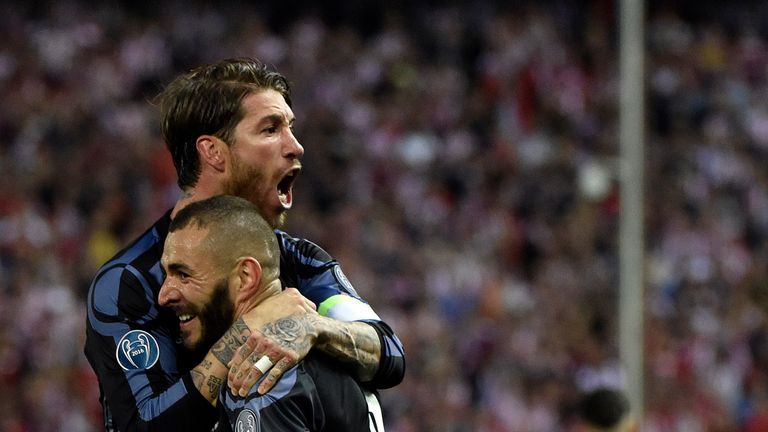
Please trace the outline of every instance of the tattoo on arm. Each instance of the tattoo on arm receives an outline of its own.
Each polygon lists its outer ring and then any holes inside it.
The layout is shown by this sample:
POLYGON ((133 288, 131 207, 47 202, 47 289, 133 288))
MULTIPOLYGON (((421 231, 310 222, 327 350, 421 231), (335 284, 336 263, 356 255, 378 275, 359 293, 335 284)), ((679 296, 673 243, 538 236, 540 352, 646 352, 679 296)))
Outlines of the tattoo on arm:
POLYGON ((249 329, 241 319, 229 328, 226 333, 220 338, 201 362, 190 371, 190 373, 193 383, 203 397, 215 406, 228 371, 227 365, 234 355, 234 353, 247 338, 250 333, 249 329))
POLYGON ((245 341, 250 334, 250 331, 241 318, 231 326, 229 330, 218 340, 211 350, 211 353, 226 366, 233 357, 235 352, 245 341))
POLYGON ((305 319, 301 316, 291 316, 269 323, 261 329, 265 335, 270 337, 281 346, 299 352, 308 352, 313 344, 312 336, 314 332, 313 329, 305 319))
POLYGON ((218 394, 221 387, 223 383, 223 380, 215 376, 210 376, 207 383, 209 392, 213 395, 218 394))
POLYGON ((204 381, 205 379, 205 375, 193 369, 190 372, 192 379, 193 382, 196 388, 201 389, 204 381))
POLYGON ((268 324, 262 329, 265 335, 270 337, 284 347, 305 353, 314 346, 340 362, 354 367, 354 372, 357 379, 364 382, 373 379, 379 367, 381 352, 380 340, 376 331, 368 324, 357 322, 345 322, 316 315, 296 315, 283 318, 268 324))
POLYGON ((378 334, 371 326, 364 323, 354 322, 346 322, 328 319, 327 325, 329 327, 323 343, 318 344, 318 348, 328 355, 337 359, 341 362, 356 366, 356 377, 362 381, 370 381, 374 376, 378 369, 381 353, 381 346, 378 334))

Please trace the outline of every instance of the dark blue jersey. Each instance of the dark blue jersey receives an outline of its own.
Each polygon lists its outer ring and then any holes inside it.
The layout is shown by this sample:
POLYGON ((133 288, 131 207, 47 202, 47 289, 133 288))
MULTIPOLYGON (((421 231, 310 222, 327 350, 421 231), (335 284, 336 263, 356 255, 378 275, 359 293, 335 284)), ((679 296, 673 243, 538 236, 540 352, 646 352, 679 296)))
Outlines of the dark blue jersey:
MULTIPOLYGON (((210 431, 218 416, 216 411, 194 386, 189 372, 197 359, 185 351, 179 340, 178 319, 169 309, 159 307, 156 300, 164 278, 159 264, 170 221, 170 210, 141 236, 103 265, 94 278, 88 294, 85 354, 98 377, 106 430, 135 431, 160 430, 210 431)), ((388 388, 402 381, 404 370, 403 346, 392 331, 352 289, 337 263, 322 249, 306 240, 293 238, 280 231, 276 231, 281 250, 281 270, 284 286, 295 287, 316 304, 321 314, 345 321, 360 320, 372 325, 381 337, 382 356, 378 372, 372 381, 365 384, 373 388, 388 388)))
POLYGON ((360 387, 351 376, 327 358, 311 352, 304 360, 286 373, 270 392, 264 395, 256 394, 256 385, 248 396, 242 398, 231 394, 227 389, 223 387, 219 399, 219 404, 222 414, 217 430, 223 432, 239 431, 280 432, 330 431, 337 432, 350 432, 383 431, 380 421, 380 410, 376 396, 360 387))

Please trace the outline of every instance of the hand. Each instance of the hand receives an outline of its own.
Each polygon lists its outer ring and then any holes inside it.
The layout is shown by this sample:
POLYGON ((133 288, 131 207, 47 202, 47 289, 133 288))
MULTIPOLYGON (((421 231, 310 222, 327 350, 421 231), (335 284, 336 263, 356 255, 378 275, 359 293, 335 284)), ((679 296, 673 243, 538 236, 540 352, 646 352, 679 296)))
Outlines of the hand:
POLYGON ((287 288, 279 293, 266 299, 253 309, 243 315, 242 318, 250 330, 258 330, 267 324, 282 318, 297 314, 312 313, 316 313, 316 305, 311 301, 305 297, 296 288, 287 288))
POLYGON ((312 318, 318 317, 314 303, 305 298, 295 288, 288 288, 279 294, 264 301, 253 310, 244 315, 243 319, 251 330, 251 334, 243 345, 238 349, 229 365, 228 383, 231 393, 243 396, 247 395, 253 385, 260 379, 263 374, 269 372, 257 389, 260 394, 266 394, 284 373, 305 357, 317 339, 317 333, 312 324, 312 318), (264 368, 263 372, 254 366, 263 356, 267 356, 273 366, 264 368))

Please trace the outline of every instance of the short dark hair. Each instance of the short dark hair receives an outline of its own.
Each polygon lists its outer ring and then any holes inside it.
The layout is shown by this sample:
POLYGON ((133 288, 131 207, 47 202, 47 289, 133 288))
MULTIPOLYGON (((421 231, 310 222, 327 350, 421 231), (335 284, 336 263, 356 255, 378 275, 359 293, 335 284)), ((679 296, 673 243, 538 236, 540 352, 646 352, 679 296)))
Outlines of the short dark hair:
POLYGON ((171 154, 177 173, 177 183, 182 189, 196 185, 200 172, 200 162, 196 147, 196 139, 202 135, 214 135, 230 145, 234 129, 243 117, 242 102, 247 95, 266 89, 273 89, 283 96, 287 104, 291 106, 290 87, 286 78, 278 72, 270 70, 260 61, 250 58, 229 58, 216 63, 199 67, 174 79, 157 97, 155 101, 161 112, 163 138, 171 154))
POLYGON ((592 426, 600 428, 609 428, 617 426, 629 413, 630 408, 628 400, 621 390, 610 388, 598 388, 584 395, 581 404, 580 410, 582 418, 592 426))
POLYGON ((261 215, 255 205, 242 198, 226 195, 220 195, 194 202, 181 209, 172 220, 169 227, 170 233, 192 226, 201 229, 209 229, 204 243, 219 265, 225 266, 233 263, 238 257, 247 256, 255 257, 262 267, 264 282, 279 278, 279 247, 273 229, 261 215))

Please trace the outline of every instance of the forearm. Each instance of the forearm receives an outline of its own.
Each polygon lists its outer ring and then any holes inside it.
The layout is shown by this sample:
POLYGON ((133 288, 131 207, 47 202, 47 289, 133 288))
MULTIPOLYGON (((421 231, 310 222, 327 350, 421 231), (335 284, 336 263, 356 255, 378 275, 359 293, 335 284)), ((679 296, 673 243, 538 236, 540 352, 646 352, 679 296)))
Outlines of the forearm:
POLYGON ((192 369, 190 373, 195 386, 203 397, 215 406, 220 392, 221 386, 226 382, 227 376, 229 370, 228 365, 237 349, 247 338, 250 333, 249 329, 242 320, 237 320, 208 352, 202 362, 192 369))
POLYGON ((313 316, 318 330, 318 337, 315 347, 330 356, 345 364, 352 366, 353 375, 359 382, 368 382, 374 377, 379 367, 381 356, 381 345, 379 336, 373 327, 363 322, 347 322, 321 316, 313 316))

